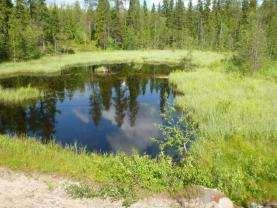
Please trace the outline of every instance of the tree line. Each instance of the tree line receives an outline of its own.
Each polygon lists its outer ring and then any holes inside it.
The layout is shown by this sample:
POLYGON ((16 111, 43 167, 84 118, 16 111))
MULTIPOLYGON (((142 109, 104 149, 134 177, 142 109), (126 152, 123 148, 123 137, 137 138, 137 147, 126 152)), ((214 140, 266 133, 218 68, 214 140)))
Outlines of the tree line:
POLYGON ((77 2, 73 5, 47 5, 45 0, 0 0, 0 60, 11 60, 15 61, 36 58, 44 54, 72 53, 74 49, 87 50, 98 48, 107 49, 143 49, 188 48, 225 51, 240 51, 241 56, 252 58, 253 68, 259 68, 260 57, 276 58, 277 54, 276 46, 277 26, 277 0, 264 0, 259 4, 254 0, 199 0, 195 6, 190 0, 186 3, 182 0, 164 0, 158 5, 147 5, 146 0, 141 5, 139 0, 111 0, 84 0, 82 6, 77 2))

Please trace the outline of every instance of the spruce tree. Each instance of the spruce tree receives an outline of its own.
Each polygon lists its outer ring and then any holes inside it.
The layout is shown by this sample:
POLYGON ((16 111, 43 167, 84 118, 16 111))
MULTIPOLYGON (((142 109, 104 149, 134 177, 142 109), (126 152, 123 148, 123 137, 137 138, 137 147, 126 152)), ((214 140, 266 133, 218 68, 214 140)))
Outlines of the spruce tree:
POLYGON ((0 61, 7 59, 8 59, 9 55, 9 48, 8 44, 9 40, 9 36, 8 29, 9 31, 9 26, 8 24, 11 13, 12 8, 12 4, 10 0, 0 0, 0 40, 0 61))
POLYGON ((243 63, 245 68, 249 69, 253 72, 254 72, 261 68, 262 65, 266 57, 266 38, 265 31, 264 31, 261 19, 261 15, 257 12, 253 10, 253 11, 249 13, 247 23, 250 25, 242 31, 242 36, 240 42, 240 46, 238 52, 239 57, 243 63))
POLYGON ((263 25, 265 26, 265 30, 267 41, 267 48, 268 56, 272 59, 277 59, 277 2, 274 0, 264 0, 262 6, 262 11, 263 25))
POLYGON ((15 7, 13 9, 11 16, 9 20, 9 49, 11 56, 14 61, 22 59, 26 59, 38 57, 40 53, 39 54, 38 41, 38 35, 37 28, 33 27, 34 26, 30 24, 31 22, 31 18, 28 11, 28 7, 26 3, 22 0, 17 0, 16 3, 15 7))
POLYGON ((52 52, 57 53, 58 51, 59 39, 61 31, 61 26, 60 22, 61 22, 60 18, 59 9, 56 5, 53 6, 49 8, 48 16, 45 21, 46 21, 45 29, 44 31, 44 35, 45 39, 49 42, 52 47, 48 49, 52 52))
POLYGON ((189 0, 188 4, 188 8, 186 13, 185 24, 185 29, 186 27, 188 38, 191 40, 189 41, 190 47, 191 47, 193 43, 196 36, 196 29, 195 25, 196 27, 195 18, 195 12, 193 7, 192 0, 189 0))
POLYGON ((185 42, 186 35, 185 26, 185 10, 183 0, 177 0, 174 14, 175 32, 175 47, 180 47, 184 46, 185 42))
POLYGON ((116 45, 120 48, 124 47, 123 46, 123 42, 124 24, 124 10, 123 1, 121 0, 116 0, 115 3, 115 8, 113 9, 112 16, 112 25, 111 30, 112 28, 112 34, 111 34, 114 40, 116 45))
POLYGON ((129 27, 132 27, 136 29, 140 29, 140 20, 141 16, 140 5, 139 0, 130 0, 130 1, 127 17, 127 22, 129 27))
POLYGON ((203 49, 204 43, 204 32, 205 34, 204 27, 204 14, 203 16, 204 11, 203 4, 202 0, 198 0, 197 7, 197 15, 196 19, 197 18, 196 22, 197 34, 197 43, 199 48, 202 49, 203 49))
POLYGON ((141 42, 140 37, 142 23, 141 20, 141 10, 139 0, 130 0, 129 8, 127 14, 127 23, 125 31, 125 42, 124 44, 126 49, 136 49, 140 47, 141 46, 141 42))
POLYGON ((95 15, 96 21, 96 29, 95 27, 96 33, 96 37, 99 48, 100 47, 104 49, 106 49, 108 46, 110 36, 110 8, 108 0, 99 0, 95 15))

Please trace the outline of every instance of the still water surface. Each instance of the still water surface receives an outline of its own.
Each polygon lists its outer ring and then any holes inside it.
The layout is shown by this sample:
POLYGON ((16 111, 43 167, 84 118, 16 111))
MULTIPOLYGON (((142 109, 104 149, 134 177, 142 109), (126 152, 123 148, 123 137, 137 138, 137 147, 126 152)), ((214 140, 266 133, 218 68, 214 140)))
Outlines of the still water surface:
POLYGON ((100 66, 75 67, 68 70, 64 70, 60 75, 52 77, 30 77, 24 76, 0 80, 0 85, 5 88, 25 86, 33 86, 45 91, 44 97, 33 102, 19 106, 15 106, 0 104, 0 134, 22 135, 21 134, 39 138, 44 142, 52 140, 62 144, 77 144, 81 146, 85 146, 88 150, 98 152, 112 152, 123 151, 129 153, 135 150, 141 153, 153 154, 157 149, 151 142, 150 138, 155 137, 159 135, 159 131, 156 125, 162 122, 161 114, 165 109, 168 103, 172 103, 174 99, 174 93, 166 78, 169 73, 170 67, 166 66, 157 66, 149 65, 137 66, 130 64, 121 64, 117 65, 105 65, 109 72, 103 73, 97 73, 95 69, 100 66))

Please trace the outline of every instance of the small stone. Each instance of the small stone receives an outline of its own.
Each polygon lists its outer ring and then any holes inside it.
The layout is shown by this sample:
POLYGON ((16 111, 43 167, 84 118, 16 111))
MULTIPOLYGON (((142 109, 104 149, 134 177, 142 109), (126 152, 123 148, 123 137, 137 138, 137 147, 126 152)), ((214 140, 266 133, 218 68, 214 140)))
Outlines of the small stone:
POLYGON ((264 204, 264 208, 277 208, 277 201, 272 201, 268 202, 264 204))
POLYGON ((217 208, 234 208, 232 201, 228 198, 227 197, 223 197, 221 198, 220 198, 218 203, 217 204, 217 208))
POLYGON ((253 204, 252 202, 249 206, 249 208, 264 208, 262 205, 258 204, 257 204, 253 202, 253 204))

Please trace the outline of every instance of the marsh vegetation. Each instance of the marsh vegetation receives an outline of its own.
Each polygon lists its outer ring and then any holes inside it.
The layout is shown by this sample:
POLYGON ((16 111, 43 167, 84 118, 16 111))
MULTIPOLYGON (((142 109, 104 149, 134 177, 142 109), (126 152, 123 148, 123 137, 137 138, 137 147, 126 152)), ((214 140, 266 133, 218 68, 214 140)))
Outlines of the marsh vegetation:
POLYGON ((39 90, 36 88, 31 87, 29 86, 25 87, 21 87, 13 89, 14 88, 9 89, 5 89, 0 86, 0 103, 5 104, 13 104, 11 105, 17 104, 21 104, 27 101, 31 101, 43 96, 43 93, 39 90))

